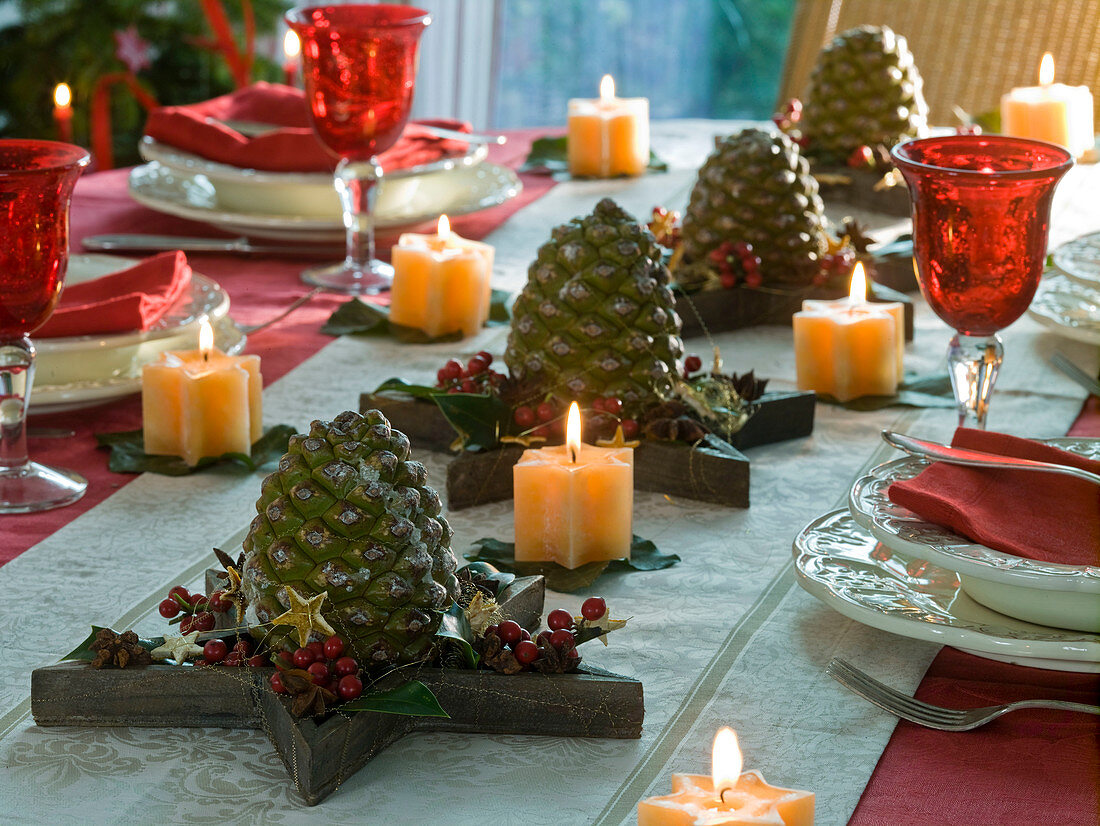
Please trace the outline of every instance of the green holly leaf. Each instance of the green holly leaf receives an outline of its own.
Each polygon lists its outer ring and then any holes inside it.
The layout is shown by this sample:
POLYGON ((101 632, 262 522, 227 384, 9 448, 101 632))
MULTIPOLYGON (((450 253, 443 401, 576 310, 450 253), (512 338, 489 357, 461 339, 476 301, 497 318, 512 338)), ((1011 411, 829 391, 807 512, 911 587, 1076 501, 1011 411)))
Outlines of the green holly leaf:
POLYGON ((365 303, 357 298, 353 298, 338 307, 321 328, 322 333, 336 337, 345 335, 384 334, 389 331, 388 311, 386 307, 365 303))
POLYGON ((194 467, 189 466, 180 456, 149 455, 144 452, 144 439, 142 430, 95 434, 99 446, 110 448, 109 469, 114 473, 137 473, 150 472, 171 476, 185 476, 216 464, 235 464, 252 472, 279 459, 287 450, 289 438, 298 431, 294 426, 281 424, 267 430, 261 438, 254 443, 250 454, 230 452, 216 457, 202 457, 194 467))
POLYGON ((553 590, 566 593, 589 587, 604 573, 622 573, 634 571, 652 571, 668 568, 681 560, 676 554, 662 554, 653 542, 634 535, 632 540, 631 559, 593 562, 571 570, 553 562, 517 562, 514 557, 515 544, 489 538, 482 538, 473 543, 477 550, 464 556, 467 560, 489 562, 501 570, 515 573, 519 576, 541 575, 545 577, 547 587, 553 590))
POLYGON ((375 389, 372 395, 384 392, 396 392, 406 394, 419 399, 431 400, 438 392, 438 388, 425 385, 412 384, 407 382, 400 378, 397 377, 386 380, 375 389))
POLYGON ((948 375, 944 373, 921 375, 909 373, 894 396, 865 396, 844 402, 840 402, 829 396, 819 394, 819 400, 857 411, 871 411, 893 406, 906 406, 918 408, 956 408, 956 403, 948 375))
POLYGON ((511 321, 511 316, 509 303, 512 297, 512 293, 503 290, 491 289, 491 295, 489 313, 489 317, 485 326, 489 327, 510 325, 511 321))
MULTIPOLYGON (((97 633, 105 627, 93 625, 88 637, 69 653, 60 658, 60 662, 73 660, 90 662, 95 659, 96 654, 91 649, 91 645, 95 640, 97 633)), ((139 638, 138 643, 144 648, 150 651, 164 644, 164 637, 158 637, 153 639, 139 638)))
POLYGON ((475 451, 487 449, 497 446, 501 434, 505 432, 511 414, 506 404, 498 396, 487 394, 465 393, 443 393, 437 392, 431 396, 460 439, 465 450, 475 451))
MULTIPOLYGON (((543 137, 535 140, 527 158, 518 171, 522 172, 543 172, 547 173, 568 172, 568 152, 566 135, 557 137, 543 137)), ((668 164, 662 160, 651 150, 647 170, 651 172, 664 172, 668 170, 668 164)))
POLYGON ((433 692, 423 683, 417 680, 411 680, 391 690, 365 694, 355 700, 338 707, 340 711, 366 711, 413 716, 420 716, 450 718, 450 716, 440 705, 433 692))
POLYGON ((435 636, 450 640, 457 645, 466 663, 468 668, 476 668, 479 660, 479 656, 472 646, 474 635, 462 606, 455 602, 444 614, 435 636))

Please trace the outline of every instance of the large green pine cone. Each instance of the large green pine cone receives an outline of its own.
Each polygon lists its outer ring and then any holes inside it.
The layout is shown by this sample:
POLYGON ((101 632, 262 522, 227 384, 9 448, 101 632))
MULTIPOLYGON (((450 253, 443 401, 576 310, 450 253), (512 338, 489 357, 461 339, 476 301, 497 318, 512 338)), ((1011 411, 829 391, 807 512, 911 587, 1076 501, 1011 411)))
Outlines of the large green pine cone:
POLYGON ((513 377, 537 384, 543 391, 562 398, 587 403, 597 396, 616 396, 635 408, 667 395, 672 387, 672 376, 678 374, 683 347, 668 268, 662 263, 662 250, 650 232, 609 198, 598 203, 592 214, 556 227, 529 268, 529 281, 514 304, 512 326, 504 358, 513 377))
POLYGON ((826 162, 844 163, 853 150, 863 145, 891 147, 899 142, 922 135, 927 127, 928 108, 923 95, 923 82, 904 37, 898 36, 888 27, 862 26, 839 34, 820 54, 812 74, 801 123, 809 142, 808 152, 826 162))
POLYGON ((363 665, 413 662, 426 656, 444 610, 458 594, 457 561, 449 546, 452 535, 437 492, 426 485, 426 470, 420 462, 410 461, 410 441, 376 409, 365 413, 343 412, 331 422, 313 421, 308 435, 294 435, 276 470, 264 480, 255 516, 243 545, 246 554, 242 587, 260 622, 268 622, 289 608, 285 587, 291 587, 304 598, 327 591, 321 613, 348 642, 352 653, 363 665))
POLYGON ((737 134, 716 139, 716 147, 700 170, 682 223, 682 267, 707 263, 708 254, 725 242, 746 242, 761 260, 760 272, 764 285, 793 286, 809 284, 820 269, 820 257, 826 250, 824 206, 818 192, 818 186, 797 146, 784 135, 749 128, 737 134))

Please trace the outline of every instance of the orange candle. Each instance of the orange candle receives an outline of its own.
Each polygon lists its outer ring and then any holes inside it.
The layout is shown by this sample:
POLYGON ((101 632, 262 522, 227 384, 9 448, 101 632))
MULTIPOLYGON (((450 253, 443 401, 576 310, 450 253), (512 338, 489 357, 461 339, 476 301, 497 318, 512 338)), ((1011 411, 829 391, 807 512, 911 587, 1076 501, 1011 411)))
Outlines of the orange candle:
POLYGON ((73 139, 72 122, 73 113, 71 105, 72 97, 71 89, 67 83, 59 83, 54 89, 54 105, 53 116, 56 125, 58 140, 67 143, 71 143, 73 139))
POLYGON ((672 774, 672 794, 648 798, 638 804, 638 826, 812 826, 814 819, 814 793, 770 786, 756 770, 741 773, 742 757, 736 736, 730 728, 722 727, 715 737, 712 753, 712 776, 679 774, 672 774))
POLYGON ((575 177, 592 177, 637 176, 644 173, 649 161, 649 103, 647 98, 616 98, 613 78, 606 74, 601 81, 599 99, 571 99, 568 104, 568 126, 567 151, 570 173, 575 177))
POLYGON ((262 381, 259 356, 229 356, 214 348, 213 329, 205 321, 201 327, 198 351, 165 351, 157 362, 146 365, 143 370, 142 387, 144 450, 149 455, 179 455, 192 467, 203 457, 216 457, 226 453, 250 453, 252 445, 262 434, 262 381))
POLYGON ((603 448, 582 443, 579 409, 575 401, 569 408, 565 445, 526 450, 514 467, 515 561, 552 561, 571 569, 596 561, 629 558, 632 538, 633 470, 633 448, 603 448))
POLYGON ((902 352, 904 341, 904 317, 901 305, 866 302, 866 282, 862 264, 854 268, 849 298, 836 301, 807 301, 793 319, 794 345, 798 388, 829 395, 840 401, 871 395, 894 395, 902 375, 902 352))
POLYGON ((436 235, 428 235, 409 233, 402 234, 390 253, 394 270, 389 317, 391 323, 421 330, 432 339, 458 331, 465 337, 474 336, 488 319, 491 294, 490 278, 493 265, 494 249, 491 245, 462 238, 450 230, 448 217, 444 214, 439 220, 436 235))
POLYGON ((1076 158, 1095 147, 1092 94, 1086 86, 1071 86, 1054 82, 1054 59, 1049 52, 1042 57, 1039 73, 1039 87, 1016 87, 1001 97, 1001 130, 1002 134, 1050 142, 1066 147, 1076 158))

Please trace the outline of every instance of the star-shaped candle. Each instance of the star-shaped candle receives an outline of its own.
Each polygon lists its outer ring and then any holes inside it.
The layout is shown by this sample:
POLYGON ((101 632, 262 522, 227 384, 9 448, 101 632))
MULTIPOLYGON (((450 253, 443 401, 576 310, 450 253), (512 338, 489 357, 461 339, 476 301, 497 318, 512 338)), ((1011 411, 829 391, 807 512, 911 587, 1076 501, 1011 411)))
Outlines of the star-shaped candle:
POLYGON ((742 772, 742 757, 735 733, 727 727, 723 727, 716 735, 712 748, 712 776, 679 774, 672 774, 672 794, 648 798, 638 804, 638 826, 812 826, 814 818, 814 793, 770 786, 757 771, 742 772))
POLYGON ((335 631, 324 618, 321 614, 320 607, 327 595, 327 591, 317 594, 307 600, 302 597, 292 588, 286 587, 286 594, 291 606, 289 610, 272 620, 273 625, 281 625, 292 626, 296 629, 300 646, 305 647, 309 642, 309 636, 311 632, 315 631, 325 636, 334 636, 335 631))
POLYGON ((180 665, 190 657, 200 655, 204 652, 202 647, 196 644, 196 642, 200 631, 194 631, 184 635, 167 635, 163 644, 150 652, 151 657, 156 660, 172 659, 180 665))

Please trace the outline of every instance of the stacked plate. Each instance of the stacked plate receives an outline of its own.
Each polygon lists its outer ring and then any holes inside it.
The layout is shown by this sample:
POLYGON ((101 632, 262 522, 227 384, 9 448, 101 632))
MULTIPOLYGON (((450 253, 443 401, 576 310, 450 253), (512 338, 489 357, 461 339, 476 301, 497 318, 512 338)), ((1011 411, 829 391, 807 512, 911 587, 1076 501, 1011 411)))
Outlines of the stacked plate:
POLYGON ((1100 232, 1080 237, 1060 247, 1052 253, 1054 268, 1044 277, 1029 308, 1029 315, 1042 325, 1063 336, 1077 340, 1100 345, 1100 232))
MULTIPOLYGON (((43 413, 79 408, 112 400, 140 391, 142 366, 159 357, 161 351, 197 349, 199 329, 204 319, 213 325, 216 347, 231 354, 241 352, 246 339, 229 317, 230 298, 215 281, 193 272, 190 290, 149 330, 114 334, 36 339, 36 373, 30 401, 30 412, 43 413)), ((105 255, 71 255, 65 283, 74 284, 104 276, 133 265, 135 260, 105 255)))
MULTIPOLYGON (((244 169, 211 161, 144 137, 138 149, 149 163, 135 168, 129 178, 129 192, 135 200, 153 210, 210 224, 233 233, 292 242, 341 243, 345 234, 340 204, 329 173, 281 173, 244 169)), ((433 221, 441 214, 462 215, 497 205, 517 195, 523 186, 513 170, 483 161, 488 149, 471 145, 468 154, 384 175, 374 213, 376 229, 395 231, 433 221)))
MULTIPOLYGON (((1059 565, 1022 558, 973 543, 892 503, 885 493, 890 483, 917 475, 928 463, 924 460, 908 456, 879 466, 855 482, 850 492, 848 509, 831 512, 811 522, 794 540, 794 559, 801 586, 849 618, 893 633, 954 646, 983 657, 1035 667, 1100 673, 1100 567, 1059 565)), ((1050 439, 1049 444, 1093 458, 1100 458, 1100 439, 1050 439)))

